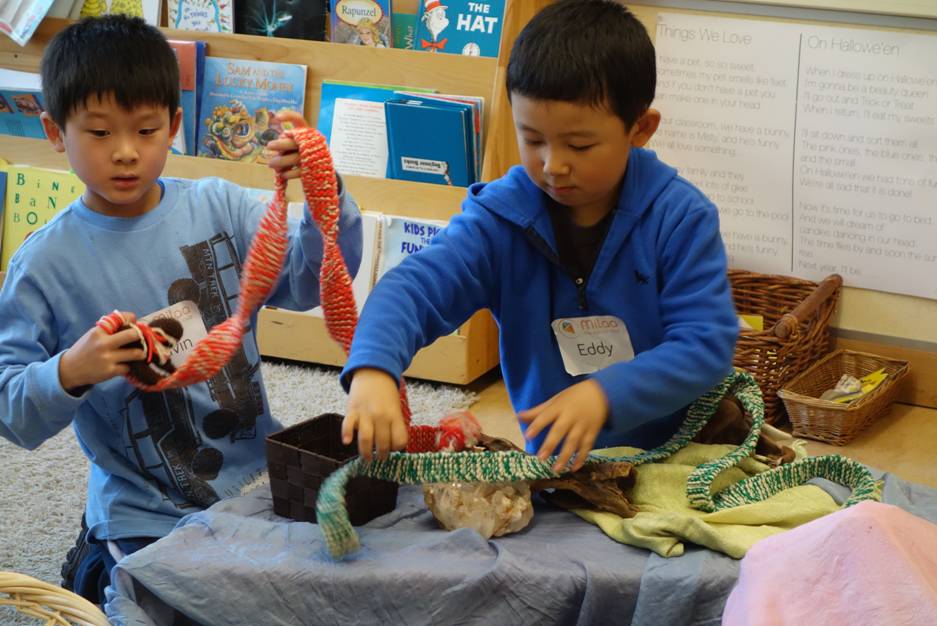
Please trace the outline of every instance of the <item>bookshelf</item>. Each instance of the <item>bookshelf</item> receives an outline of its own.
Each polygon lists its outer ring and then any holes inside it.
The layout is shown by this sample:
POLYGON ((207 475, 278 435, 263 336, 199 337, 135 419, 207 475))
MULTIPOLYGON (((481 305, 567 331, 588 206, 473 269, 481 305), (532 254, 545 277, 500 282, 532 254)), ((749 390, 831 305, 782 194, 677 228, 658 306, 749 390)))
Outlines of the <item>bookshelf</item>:
MULTIPOLYGON (((488 181, 503 174, 510 165, 518 162, 513 127, 503 85, 508 51, 519 29, 545 1, 507 0, 503 25, 501 53, 497 59, 390 49, 377 49, 324 42, 258 37, 236 34, 217 34, 161 29, 169 39, 206 40, 210 56, 296 63, 308 66, 305 117, 314 126, 319 106, 320 87, 323 79, 402 85, 484 97, 486 126, 483 178, 488 181)), ((498 328, 487 311, 478 311, 453 334, 440 338, 417 354, 406 376, 456 384, 467 384, 498 364, 498 328)), ((423 218, 448 219, 459 211, 467 189, 403 181, 347 176, 344 183, 363 209, 423 218)), ((328 336, 322 319, 306 313, 264 307, 258 319, 258 336, 262 355, 339 366, 346 360, 340 349, 328 336)), ((193 178, 218 175, 248 187, 272 189, 273 175, 266 166, 195 157, 169 155, 165 175, 193 178)), ((0 67, 37 72, 45 45, 69 21, 51 18, 44 20, 28 44, 21 48, 7 38, 0 38, 0 67)), ((44 140, 0 136, 0 156, 14 163, 67 170, 66 156, 53 152, 44 140)), ((290 185, 288 199, 302 200, 299 185, 290 185)))

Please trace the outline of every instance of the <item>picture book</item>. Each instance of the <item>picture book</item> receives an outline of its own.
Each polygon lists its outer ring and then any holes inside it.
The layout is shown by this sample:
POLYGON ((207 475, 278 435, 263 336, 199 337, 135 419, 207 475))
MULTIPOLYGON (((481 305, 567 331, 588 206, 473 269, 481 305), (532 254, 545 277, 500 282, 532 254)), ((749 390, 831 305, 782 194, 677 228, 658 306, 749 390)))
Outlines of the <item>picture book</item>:
POLYGON ((149 24, 160 27, 160 19, 162 0, 83 0, 79 0, 73 9, 71 16, 76 19, 80 18, 113 14, 120 14, 141 17, 149 24))
POLYGON ((390 0, 330 0, 330 38, 332 42, 343 43, 382 48, 392 47, 392 38, 390 0))
POLYGON ((175 52, 179 66, 180 80, 180 106, 183 112, 182 134, 184 138, 184 154, 195 155, 196 139, 199 116, 199 87, 203 81, 206 43, 202 41, 168 40, 171 46, 175 52))
POLYGON ((41 21, 52 8, 53 0, 24 0, 20 2, 6 2, 0 3, 0 30, 20 46, 25 46, 32 36, 41 21))
POLYGON ((394 97, 395 91, 401 90, 398 86, 323 80, 317 128, 327 140, 337 171, 346 174, 386 178, 388 149, 384 102, 394 97))
POLYGON ((387 171, 387 136, 383 103, 393 97, 395 89, 390 86, 347 83, 325 80, 322 85, 317 128, 327 140, 336 170, 344 174, 378 177, 385 178, 387 171))
POLYGON ((0 134, 45 139, 45 134, 40 119, 40 114, 44 111, 39 75, 34 73, 12 70, 0 69, 0 134))
MULTIPOLYGON (((361 263, 352 283, 357 309, 360 315, 367 298, 377 281, 388 271, 400 263, 403 259, 426 246, 435 235, 447 225, 447 221, 414 218, 401 216, 386 215, 379 212, 365 210, 361 212, 362 218, 363 243, 361 263)), ((290 203, 290 217, 299 218, 303 209, 303 203, 290 203)), ((317 307, 306 312, 319 317, 323 316, 321 307, 317 307)))
POLYGON ((233 12, 233 0, 167 0, 167 7, 168 17, 167 24, 169 28, 194 31, 234 33, 233 12))
POLYGON ((407 98, 391 100, 385 103, 389 152, 389 176, 395 179, 460 186, 467 186, 476 181, 475 158, 473 153, 472 122, 472 106, 464 103, 407 98))
POLYGON ((418 24, 416 49, 432 52, 440 52, 475 56, 498 57, 505 0, 423 0, 420 11, 418 24))
POLYGON ((414 49, 417 25, 417 17, 415 13, 392 13, 391 18, 393 47, 401 49, 414 49))
POLYGON ((0 244, 0 270, 6 270, 10 259, 26 238, 46 223, 83 193, 85 186, 77 176, 68 172, 25 166, 13 166, 6 167, 7 179, 3 220, 2 244, 0 244))
POLYGON ((384 214, 381 219, 381 246, 375 274, 375 284, 389 270, 396 266, 407 257, 427 246, 436 234, 446 227, 447 222, 442 220, 420 219, 411 217, 388 215, 384 214))
POLYGON ((201 156, 247 162, 265 162, 263 155, 265 146, 289 126, 282 121, 281 113, 289 109, 303 114, 307 66, 298 64, 209 57, 205 58, 205 72, 202 84, 196 155, 201 156))
POLYGON ((324 41, 326 37, 326 29, 328 6, 328 0, 234 0, 235 33, 261 36, 324 41))

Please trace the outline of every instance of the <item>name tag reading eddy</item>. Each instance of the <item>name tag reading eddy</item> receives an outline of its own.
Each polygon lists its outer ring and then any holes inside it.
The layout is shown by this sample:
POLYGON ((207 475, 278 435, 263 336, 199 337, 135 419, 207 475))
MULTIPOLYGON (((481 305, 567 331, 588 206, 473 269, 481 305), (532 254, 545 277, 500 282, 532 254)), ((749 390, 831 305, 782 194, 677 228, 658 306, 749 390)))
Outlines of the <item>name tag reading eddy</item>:
POLYGON ((574 376, 592 373, 618 362, 629 361, 634 358, 634 352, 627 328, 624 322, 615 316, 590 316, 575 318, 560 318, 553 321, 551 326, 555 335, 566 371, 574 376))

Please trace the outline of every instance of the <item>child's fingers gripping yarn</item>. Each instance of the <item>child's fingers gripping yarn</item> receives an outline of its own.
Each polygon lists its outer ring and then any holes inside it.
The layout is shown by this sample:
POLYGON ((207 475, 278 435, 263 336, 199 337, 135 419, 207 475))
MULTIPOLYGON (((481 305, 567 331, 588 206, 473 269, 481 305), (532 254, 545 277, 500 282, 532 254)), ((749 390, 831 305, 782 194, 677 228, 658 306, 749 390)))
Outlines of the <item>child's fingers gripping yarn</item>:
MULTIPOLYGON (((131 377, 127 377, 134 385, 146 391, 154 392, 191 385, 212 378, 227 364, 240 347, 244 334, 250 323, 250 317, 268 296, 279 275, 285 260, 287 245, 287 211, 285 198, 286 180, 277 175, 274 196, 261 220, 245 261, 240 280, 240 289, 235 312, 232 316, 212 328, 209 333, 196 344, 186 361, 169 376, 163 377, 153 384, 148 384, 131 377)), ((112 323, 102 323, 99 319, 99 326, 111 333, 112 323)))
MULTIPOLYGON (((230 318, 212 328, 208 335, 196 344, 186 361, 171 374, 150 385, 128 376, 134 385, 147 391, 161 391, 205 381, 216 375, 240 348, 243 336, 250 323, 250 317, 266 299, 278 279, 284 263, 288 246, 286 188, 288 180, 277 174, 274 196, 260 222, 243 267, 236 310, 230 318)), ((302 187, 310 212, 322 235, 323 255, 319 278, 321 302, 328 332, 348 353, 358 319, 351 278, 338 243, 340 210, 337 179, 325 139, 315 128, 300 127, 284 131, 283 136, 294 140, 299 148, 302 187)), ((408 451, 435 450, 441 439, 448 446, 472 444, 474 440, 469 433, 477 429, 477 423, 470 415, 464 423, 472 425, 467 433, 453 436, 451 425, 442 439, 434 426, 410 427, 410 410, 403 381, 401 381, 400 392, 402 410, 410 431, 408 451)), ((111 334, 120 328, 112 314, 99 320, 99 326, 111 334)), ((138 322, 139 332, 148 333, 148 327, 138 322)))

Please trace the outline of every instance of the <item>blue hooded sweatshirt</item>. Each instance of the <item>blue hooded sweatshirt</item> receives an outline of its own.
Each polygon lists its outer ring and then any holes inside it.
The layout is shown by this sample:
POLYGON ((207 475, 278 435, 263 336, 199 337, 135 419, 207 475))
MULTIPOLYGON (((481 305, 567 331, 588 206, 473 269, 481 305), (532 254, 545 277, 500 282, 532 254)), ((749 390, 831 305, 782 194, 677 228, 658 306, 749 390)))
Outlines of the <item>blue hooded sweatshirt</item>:
MULTIPOLYGON (((575 383, 590 377, 600 384, 609 401, 609 416, 595 443, 596 447, 623 445, 650 447, 663 442, 678 429, 688 404, 713 387, 730 372, 738 328, 727 275, 727 262, 720 234, 716 207, 696 188, 648 150, 633 148, 608 231, 588 280, 579 286, 560 264, 546 196, 519 166, 492 183, 472 185, 461 212, 429 245, 386 274, 375 287, 365 305, 342 378, 347 390, 352 370, 364 367, 378 368, 398 379, 418 350, 454 330, 478 309, 489 308, 500 326, 501 372, 516 412, 538 405, 575 383), (559 318, 611 315, 625 321, 636 357, 629 361, 615 363, 589 375, 571 376, 566 370, 550 323, 559 318)), ((526 444, 529 452, 537 451, 545 432, 526 444)))

